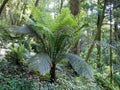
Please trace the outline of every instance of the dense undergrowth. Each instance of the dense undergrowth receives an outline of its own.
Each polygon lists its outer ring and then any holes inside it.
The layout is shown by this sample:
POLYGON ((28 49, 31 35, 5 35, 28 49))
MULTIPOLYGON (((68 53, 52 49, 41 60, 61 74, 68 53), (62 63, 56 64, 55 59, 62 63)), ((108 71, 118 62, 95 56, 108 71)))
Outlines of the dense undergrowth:
MULTIPOLYGON (((105 78, 105 76, 99 73, 95 73, 95 80, 93 81, 89 81, 89 80, 82 77, 76 74, 72 68, 65 62, 63 62, 67 64, 65 65, 61 64, 63 63, 57 65, 57 71, 56 69, 57 77, 57 82, 53 83, 50 83, 49 78, 50 77, 49 74, 44 75, 46 76, 42 76, 37 72, 28 72, 28 70, 27 66, 21 65, 23 66, 18 66, 13 64, 13 63, 6 61, 2 62, 0 62, 0 81, 0 90, 119 90, 119 85, 115 84, 111 85, 108 78, 105 78)), ((117 79, 119 83, 120 77, 119 75, 117 75, 113 78, 119 77, 119 80, 117 79)))

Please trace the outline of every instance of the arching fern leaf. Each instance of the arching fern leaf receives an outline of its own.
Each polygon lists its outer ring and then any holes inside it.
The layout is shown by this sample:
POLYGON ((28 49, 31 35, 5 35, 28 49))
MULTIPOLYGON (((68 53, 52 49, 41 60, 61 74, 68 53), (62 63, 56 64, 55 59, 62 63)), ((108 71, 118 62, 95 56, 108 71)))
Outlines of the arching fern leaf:
POLYGON ((40 72, 41 74, 42 75, 43 75, 49 72, 51 68, 52 64, 50 58, 47 54, 43 53, 38 53, 40 54, 37 54, 29 59, 28 61, 29 65, 29 70, 36 70, 40 72))
POLYGON ((66 57, 72 66, 75 71, 80 75, 85 76, 83 77, 87 78, 91 80, 94 80, 93 73, 93 72, 90 66, 78 56, 74 54, 69 53, 65 55, 67 56, 66 57))

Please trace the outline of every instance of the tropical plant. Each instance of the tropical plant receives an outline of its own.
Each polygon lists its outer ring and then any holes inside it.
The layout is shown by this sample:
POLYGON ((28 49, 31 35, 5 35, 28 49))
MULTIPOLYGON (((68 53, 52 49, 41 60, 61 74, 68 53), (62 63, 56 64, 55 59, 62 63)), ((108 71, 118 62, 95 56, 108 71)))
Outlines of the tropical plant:
POLYGON ((16 65, 20 65, 23 61, 23 57, 25 53, 25 48, 23 44, 18 45, 20 44, 14 44, 14 45, 10 47, 11 52, 7 55, 11 58, 10 59, 14 60, 14 61, 16 65))
MULTIPOLYGON (((28 32, 32 34, 35 38, 33 39, 37 42, 35 43, 39 43, 40 47, 38 48, 41 49, 36 51, 38 51, 36 55, 32 57, 28 60, 28 65, 30 70, 36 70, 41 72, 39 73, 43 75, 49 72, 51 77, 50 78, 51 82, 57 81, 56 80, 56 64, 60 62, 63 59, 67 59, 70 63, 77 73, 87 78, 92 79, 93 79, 93 72, 89 65, 80 58, 79 56, 69 53, 74 44, 74 35, 75 30, 73 28, 77 26, 76 22, 73 17, 70 13, 69 9, 65 9, 63 10, 62 10, 61 14, 56 17, 56 19, 52 19, 49 14, 43 14, 45 15, 44 18, 42 13, 39 15, 43 18, 36 17, 38 12, 35 14, 33 14, 33 19, 36 20, 36 23, 33 23, 30 25, 25 26, 26 29, 25 30, 22 26, 22 31, 18 29, 13 33, 20 34, 27 34, 28 32)), ((18 63, 18 59, 21 59, 21 56, 23 56, 24 49, 25 49, 23 45, 21 45, 21 49, 19 46, 18 48, 14 47, 12 49, 13 53, 12 55, 17 57, 16 59, 15 57, 16 63, 18 63)))
POLYGON ((29 68, 30 70, 34 70, 41 71, 39 72, 43 75, 49 72, 50 70, 50 78, 51 82, 55 82, 56 80, 56 74, 55 72, 56 68, 56 64, 60 62, 61 60, 66 58, 70 63, 77 73, 87 78, 92 79, 93 79, 93 72, 89 65, 85 62, 78 56, 71 53, 69 53, 70 49, 71 49, 74 42, 73 43, 74 35, 73 37, 74 33, 73 28, 69 26, 69 24, 73 24, 73 20, 69 13, 69 18, 65 16, 67 16, 67 14, 62 14, 66 12, 63 12, 57 19, 55 25, 50 26, 53 28, 49 28, 45 25, 43 25, 39 23, 36 23, 32 26, 28 26, 31 28, 33 28, 34 34, 37 38, 38 43, 40 43, 42 47, 43 50, 38 53, 34 56, 32 57, 28 60, 29 68), (53 29, 55 30, 50 30, 53 29), (62 24, 59 24, 60 23, 62 24))
POLYGON ((83 60, 79 58, 79 56, 69 53, 68 53, 67 49, 68 51, 71 47, 72 43, 72 34, 69 30, 65 30, 61 32, 57 33, 52 33, 51 31, 47 31, 50 30, 44 27, 45 30, 48 30, 43 34, 44 36, 44 38, 39 35, 41 37, 41 41, 43 45, 43 50, 44 48, 43 52, 41 52, 30 58, 28 61, 30 69, 30 70, 32 69, 40 71, 41 74, 43 75, 49 72, 50 70, 51 80, 52 82, 56 81, 56 76, 55 72, 56 68, 56 64, 60 62, 63 58, 67 58, 70 63, 77 73, 82 75, 86 77, 86 78, 93 79, 93 72, 90 68, 88 64, 83 61, 83 60))

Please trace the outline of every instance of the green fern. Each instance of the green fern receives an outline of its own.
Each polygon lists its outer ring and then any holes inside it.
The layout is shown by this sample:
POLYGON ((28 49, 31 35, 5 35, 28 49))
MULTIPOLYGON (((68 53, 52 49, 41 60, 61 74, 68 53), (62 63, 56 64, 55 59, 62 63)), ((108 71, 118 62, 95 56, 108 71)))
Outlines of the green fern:
POLYGON ((71 12, 67 9, 63 9, 63 12, 62 10, 61 15, 60 13, 56 19, 55 18, 55 23, 52 27, 52 29, 53 31, 60 30, 64 27, 66 26, 71 27, 75 27, 77 25, 76 21, 75 21, 70 13, 71 12))
POLYGON ((68 53, 67 55, 66 53, 66 58, 67 58, 74 69, 77 73, 89 79, 94 80, 93 73, 93 72, 90 66, 78 56, 70 53, 68 53))
POLYGON ((28 62, 29 66, 29 70, 33 70, 38 71, 42 74, 40 75, 43 75, 49 72, 52 65, 51 59, 50 58, 47 54, 43 53, 38 53, 40 54, 37 54, 29 59, 28 62))

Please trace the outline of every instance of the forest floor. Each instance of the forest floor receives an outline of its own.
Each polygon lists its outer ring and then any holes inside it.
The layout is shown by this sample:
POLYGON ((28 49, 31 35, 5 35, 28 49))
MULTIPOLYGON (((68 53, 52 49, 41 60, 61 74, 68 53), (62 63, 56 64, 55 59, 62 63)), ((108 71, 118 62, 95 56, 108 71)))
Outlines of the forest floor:
POLYGON ((23 65, 19 66, 18 66, 13 63, 6 61, 2 62, 0 62, 0 90, 102 90, 95 82, 91 82, 86 79, 83 78, 77 75, 76 74, 73 70, 69 65, 65 65, 67 66, 61 64, 57 65, 56 75, 57 77, 57 82, 53 83, 50 83, 50 79, 49 81, 50 75, 48 74, 44 75, 46 76, 42 76, 37 72, 29 72, 28 67, 23 65))

